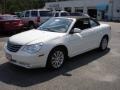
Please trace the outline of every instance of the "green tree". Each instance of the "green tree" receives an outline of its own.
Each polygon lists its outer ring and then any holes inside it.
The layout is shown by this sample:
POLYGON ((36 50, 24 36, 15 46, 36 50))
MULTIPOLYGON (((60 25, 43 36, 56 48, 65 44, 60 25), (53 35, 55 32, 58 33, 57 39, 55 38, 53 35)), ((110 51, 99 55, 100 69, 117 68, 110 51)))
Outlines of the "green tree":
POLYGON ((4 9, 5 7, 5 12, 7 13, 18 12, 16 11, 21 11, 29 9, 36 9, 44 7, 45 3, 44 0, 6 0, 6 4, 3 0, 0 0, 0 8, 4 9), (5 6, 4 7, 4 5, 5 5, 5 6))

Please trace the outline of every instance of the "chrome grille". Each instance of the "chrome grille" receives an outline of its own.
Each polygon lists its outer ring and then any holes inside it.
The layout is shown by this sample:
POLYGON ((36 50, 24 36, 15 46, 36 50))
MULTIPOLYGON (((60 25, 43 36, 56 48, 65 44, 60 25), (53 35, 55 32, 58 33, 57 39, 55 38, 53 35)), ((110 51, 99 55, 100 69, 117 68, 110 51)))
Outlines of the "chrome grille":
POLYGON ((22 46, 23 45, 12 44, 14 43, 8 42, 7 45, 7 49, 12 52, 17 52, 22 46))

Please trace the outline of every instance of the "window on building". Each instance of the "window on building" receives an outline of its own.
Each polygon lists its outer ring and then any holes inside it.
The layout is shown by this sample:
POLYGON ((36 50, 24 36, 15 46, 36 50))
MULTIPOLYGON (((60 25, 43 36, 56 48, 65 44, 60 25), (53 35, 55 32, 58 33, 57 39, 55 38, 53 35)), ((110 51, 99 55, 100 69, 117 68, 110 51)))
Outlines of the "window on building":
POLYGON ((83 12, 83 8, 79 7, 75 7, 75 12, 83 12))
POLYGON ((71 9, 73 8, 69 7, 65 7, 64 10, 68 12, 71 12, 71 9))
POLYGON ((48 10, 53 11, 53 9, 51 8, 47 8, 48 10))
MULTIPOLYGON (((94 9, 88 8, 88 12, 87 10, 89 16, 94 17, 92 18, 97 18, 97 9, 94 9)), ((103 14, 105 14, 104 12, 103 14)), ((104 18, 104 15, 103 16, 104 18)))

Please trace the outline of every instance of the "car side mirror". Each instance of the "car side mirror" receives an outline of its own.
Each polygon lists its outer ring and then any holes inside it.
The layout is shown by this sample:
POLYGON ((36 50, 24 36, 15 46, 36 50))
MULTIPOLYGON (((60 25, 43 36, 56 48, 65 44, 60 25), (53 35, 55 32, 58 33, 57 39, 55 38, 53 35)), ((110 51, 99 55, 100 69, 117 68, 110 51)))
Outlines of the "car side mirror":
POLYGON ((82 30, 78 28, 74 28, 70 33, 72 34, 77 33, 81 33, 82 31, 82 30))

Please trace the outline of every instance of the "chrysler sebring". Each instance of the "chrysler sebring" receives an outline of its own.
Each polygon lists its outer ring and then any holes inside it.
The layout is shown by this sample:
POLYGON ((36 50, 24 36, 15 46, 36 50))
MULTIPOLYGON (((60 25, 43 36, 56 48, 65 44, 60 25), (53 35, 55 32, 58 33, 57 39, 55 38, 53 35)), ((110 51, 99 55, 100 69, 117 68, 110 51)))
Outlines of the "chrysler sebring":
POLYGON ((33 30, 23 32, 19 34, 13 36, 9 38, 7 42, 4 47, 6 56, 10 63, 26 68, 30 68, 47 67, 55 69, 57 69, 64 65, 65 60, 69 57, 70 58, 75 56, 86 52, 92 50, 96 48, 100 49, 102 51, 106 50, 108 46, 108 43, 111 37, 111 28, 109 25, 105 24, 101 24, 97 21, 89 17, 83 16, 78 18, 62 17, 54 17, 50 19, 44 23, 36 29, 31 29, 33 30))

